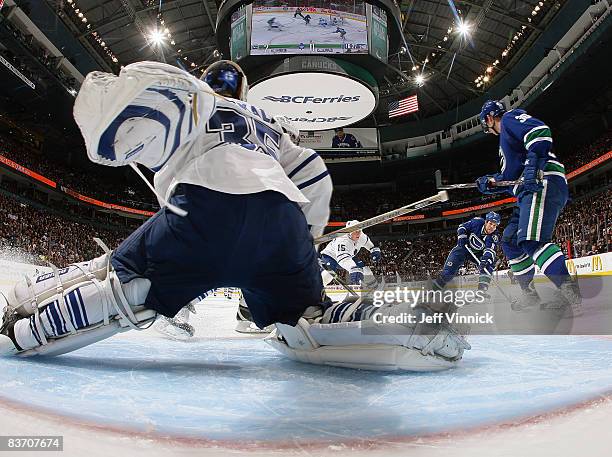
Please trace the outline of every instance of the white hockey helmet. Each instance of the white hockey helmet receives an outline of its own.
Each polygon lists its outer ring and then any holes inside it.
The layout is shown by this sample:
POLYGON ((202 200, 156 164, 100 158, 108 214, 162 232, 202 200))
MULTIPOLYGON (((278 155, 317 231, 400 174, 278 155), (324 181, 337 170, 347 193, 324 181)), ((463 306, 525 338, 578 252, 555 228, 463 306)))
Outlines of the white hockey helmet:
MULTIPOLYGON (((357 220, 351 220, 346 222, 346 228, 348 228, 355 225, 359 223, 359 221, 357 220)), ((357 231, 361 230, 359 229, 355 230, 357 231)))
POLYGON ((246 75, 239 65, 229 60, 221 60, 208 66, 202 75, 201 80, 207 83, 215 93, 244 101, 246 101, 249 87, 246 75))

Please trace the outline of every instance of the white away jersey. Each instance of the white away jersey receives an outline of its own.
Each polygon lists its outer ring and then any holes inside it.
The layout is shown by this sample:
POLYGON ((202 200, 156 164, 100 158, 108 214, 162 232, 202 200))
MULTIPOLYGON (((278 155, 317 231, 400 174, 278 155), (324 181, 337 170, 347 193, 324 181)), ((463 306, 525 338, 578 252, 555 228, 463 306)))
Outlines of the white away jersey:
POLYGON ((125 66, 118 76, 100 72, 92 72, 86 78, 75 103, 74 116, 83 134, 90 159, 95 162, 112 166, 121 166, 135 161, 155 171, 155 190, 165 198, 169 198, 178 183, 188 183, 231 194, 247 194, 270 190, 282 193, 299 204, 315 237, 321 235, 328 220, 332 183, 323 160, 312 150, 296 146, 273 119, 264 112, 244 102, 219 96, 206 84, 188 73, 173 66, 156 62, 141 62, 125 66))
POLYGON ((358 253, 361 248, 364 248, 371 252, 374 247, 372 242, 367 235, 361 232, 359 239, 355 242, 346 235, 337 238, 328 243, 329 244, 320 252, 331 257, 343 268, 349 272, 356 265, 352 258, 358 253))

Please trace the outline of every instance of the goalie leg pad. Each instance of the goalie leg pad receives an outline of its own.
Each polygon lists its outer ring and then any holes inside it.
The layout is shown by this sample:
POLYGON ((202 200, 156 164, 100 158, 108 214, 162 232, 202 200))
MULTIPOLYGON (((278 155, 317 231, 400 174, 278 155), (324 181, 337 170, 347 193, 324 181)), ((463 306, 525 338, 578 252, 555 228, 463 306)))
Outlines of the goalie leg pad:
MULTIPOLYGON (((439 371, 455 367, 460 360, 449 360, 439 356, 424 354, 419 350, 398 345, 380 344, 358 344, 342 346, 336 346, 320 345, 313 337, 310 326, 306 320, 300 319, 297 326, 293 327, 283 324, 276 324, 277 329, 268 336, 265 340, 268 344, 289 358, 296 361, 313 364, 380 371, 415 371, 420 372, 439 371)), ((356 327, 352 327, 359 333, 360 329, 356 327)), ((347 325, 345 324, 327 324, 331 325, 347 325)))
POLYGON ((82 282, 87 278, 91 280, 96 279, 102 282, 107 276, 109 254, 105 254, 90 261, 74 264, 62 269, 39 275, 32 278, 25 277, 13 286, 6 296, 10 307, 16 312, 25 317, 35 314, 39 304, 45 302, 62 291, 82 282))
POLYGON ((110 252, 99 258, 60 270, 54 269, 53 273, 38 276, 32 280, 26 279, 16 285, 8 295, 7 316, 11 314, 22 317, 14 323, 14 339, 24 355, 40 354, 55 355, 73 350, 130 328, 139 329, 145 323, 154 320, 156 313, 141 306, 150 288, 150 281, 141 277, 122 285, 109 264, 110 252))
MULTIPOLYGON (((434 371, 454 367, 462 357, 464 350, 471 348, 464 338, 447 325, 419 324, 376 324, 370 319, 362 321, 346 321, 341 319, 335 323, 310 324, 302 317, 296 327, 278 324, 276 332, 266 339, 269 344, 290 358, 304 362, 376 370, 434 371)), ((349 308, 339 313, 346 317, 354 316, 359 308, 359 301, 347 304, 349 308)), ((385 314, 397 313, 399 305, 389 305, 389 309, 381 311, 385 314)))

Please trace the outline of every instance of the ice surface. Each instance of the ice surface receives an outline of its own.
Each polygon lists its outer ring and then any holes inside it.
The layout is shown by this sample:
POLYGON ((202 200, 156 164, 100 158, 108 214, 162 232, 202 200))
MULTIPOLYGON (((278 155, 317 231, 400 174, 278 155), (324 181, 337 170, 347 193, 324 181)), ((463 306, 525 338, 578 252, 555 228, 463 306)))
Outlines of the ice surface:
POLYGON ((0 397, 90 423, 119 426, 127 431, 134 430, 184 437, 246 442, 344 442, 361 439, 419 435, 467 428, 484 424, 511 421, 590 399, 611 390, 612 384, 612 340, 592 337, 546 336, 471 337, 472 348, 458 369, 430 374, 388 374, 308 365, 290 361, 270 348, 258 337, 244 337, 232 331, 237 301, 220 298, 206 299, 190 322, 197 328, 196 337, 188 342, 173 341, 153 331, 129 332, 61 357, 0 360, 0 397))

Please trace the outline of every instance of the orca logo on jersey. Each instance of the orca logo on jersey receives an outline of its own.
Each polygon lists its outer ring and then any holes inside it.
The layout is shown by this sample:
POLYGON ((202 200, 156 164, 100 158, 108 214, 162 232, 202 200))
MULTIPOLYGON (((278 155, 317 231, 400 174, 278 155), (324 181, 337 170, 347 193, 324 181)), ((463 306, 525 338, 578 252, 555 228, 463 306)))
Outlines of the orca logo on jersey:
POLYGON ((298 96, 283 95, 279 97, 270 95, 263 97, 263 100, 280 103, 289 103, 304 104, 311 103, 315 104, 336 103, 347 103, 358 102, 361 97, 360 95, 352 96, 348 96, 340 95, 336 97, 325 97, 303 96, 302 95, 298 96))
POLYGON ((478 251, 482 250, 486 247, 485 244, 482 239, 481 239, 476 235, 472 232, 469 237, 469 243, 471 247, 478 251))

